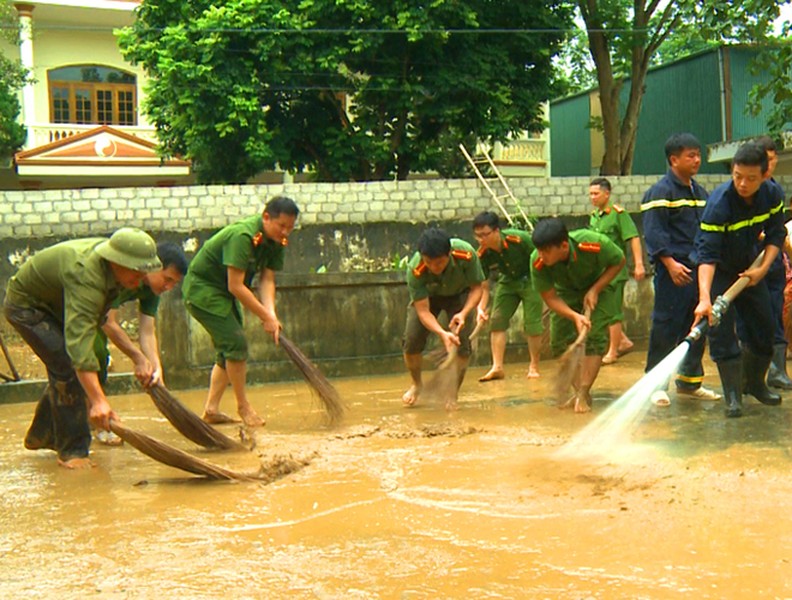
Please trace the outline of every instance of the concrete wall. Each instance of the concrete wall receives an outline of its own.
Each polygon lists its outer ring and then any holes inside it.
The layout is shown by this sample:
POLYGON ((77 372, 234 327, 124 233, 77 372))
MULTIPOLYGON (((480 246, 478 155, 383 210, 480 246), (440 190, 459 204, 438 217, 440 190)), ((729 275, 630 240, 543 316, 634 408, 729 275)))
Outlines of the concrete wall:
MULTIPOLYGON (((278 309, 288 335, 331 376, 401 370, 400 343, 408 299, 401 272, 393 272, 394 266, 414 252, 415 241, 427 223, 438 223, 455 235, 471 240, 470 221, 478 211, 494 208, 490 196, 476 180, 439 180, 358 184, 296 184, 265 186, 209 186, 0 192, 0 283, 1 289, 20 263, 36 250, 66 238, 108 234, 123 225, 143 227, 157 238, 181 242, 191 253, 217 229, 244 216, 259 212, 268 197, 283 193, 294 197, 303 210, 299 228, 290 239, 285 271, 279 276, 278 309)), ((186 315, 177 290, 164 296, 159 320, 163 359, 171 385, 177 387, 206 386, 206 374, 212 362, 211 346, 202 328, 186 315)), ((513 179, 509 181, 525 212, 532 216, 563 214, 572 228, 586 225, 588 211, 588 178, 555 178, 547 179, 513 179)), ((297 377, 297 371, 250 318, 247 325, 251 348, 250 381, 297 377)), ((630 281, 626 290, 626 328, 638 340, 647 336, 652 300, 651 283, 630 281)), ((614 195, 641 223, 636 213, 643 192, 657 177, 613 177, 614 195)), ((510 333, 510 358, 523 358, 526 354, 519 330, 519 317, 515 317, 510 333)), ((479 344, 478 363, 489 361, 488 343, 479 344)), ((712 189, 723 177, 702 177, 702 184, 712 189)), ((781 184, 792 190, 792 176, 781 179, 781 184)))

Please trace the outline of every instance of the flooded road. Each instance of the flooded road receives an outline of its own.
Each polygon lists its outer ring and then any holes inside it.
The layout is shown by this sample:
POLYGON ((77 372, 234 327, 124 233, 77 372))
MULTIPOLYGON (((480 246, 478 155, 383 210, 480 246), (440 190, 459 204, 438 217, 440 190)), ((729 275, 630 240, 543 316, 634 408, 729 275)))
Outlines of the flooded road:
MULTIPOLYGON (((792 594, 792 522, 789 518, 792 395, 779 407, 766 407, 746 398, 746 417, 726 421, 721 404, 674 398, 671 408, 652 407, 633 434, 633 442, 603 460, 554 458, 554 452, 641 377, 643 356, 637 352, 602 370, 595 388, 594 413, 584 416, 556 409, 548 399, 554 364, 546 360, 541 381, 525 380, 526 365, 508 365, 507 380, 482 384, 475 381, 486 369, 471 369, 462 390, 459 411, 450 415, 428 402, 410 411, 400 407, 407 375, 334 380, 350 411, 346 422, 334 431, 323 428, 318 406, 302 382, 256 387, 249 396, 269 424, 256 435, 255 453, 220 454, 202 451, 177 435, 144 394, 111 399, 126 425, 237 471, 249 471, 278 457, 291 457, 307 465, 271 484, 207 482, 157 463, 129 447, 93 446, 94 470, 73 472, 57 467, 52 453, 25 451, 22 441, 34 404, 0 406, 0 484, 3 500, 0 516, 0 597, 80 598, 576 598, 789 598, 792 594)), ((205 391, 175 394, 199 413, 205 391)), ((719 387, 714 367, 708 364, 708 385, 719 387)), ((236 438, 238 426, 223 426, 222 431, 236 438)), ((222 406, 230 412, 233 398, 228 392, 222 406)))

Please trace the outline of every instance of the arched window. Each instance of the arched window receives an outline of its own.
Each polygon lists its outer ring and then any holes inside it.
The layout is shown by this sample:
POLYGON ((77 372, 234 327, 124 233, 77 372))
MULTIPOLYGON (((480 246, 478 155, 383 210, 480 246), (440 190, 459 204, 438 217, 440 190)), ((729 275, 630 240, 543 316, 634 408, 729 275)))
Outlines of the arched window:
POLYGON ((115 68, 98 65, 74 65, 50 70, 48 74, 50 113, 50 122, 55 123, 124 125, 132 126, 137 124, 136 80, 135 75, 115 68))

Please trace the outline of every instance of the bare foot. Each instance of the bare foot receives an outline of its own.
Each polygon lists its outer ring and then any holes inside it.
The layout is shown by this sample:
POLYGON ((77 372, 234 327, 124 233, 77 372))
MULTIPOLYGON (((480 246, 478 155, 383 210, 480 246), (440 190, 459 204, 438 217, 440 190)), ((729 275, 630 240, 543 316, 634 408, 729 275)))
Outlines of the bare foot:
POLYGON ((479 378, 478 382, 486 382, 496 380, 505 379, 505 374, 503 370, 504 369, 492 367, 485 375, 479 378))
POLYGON ((634 343, 628 340, 626 343, 620 344, 618 350, 618 356, 622 356, 630 352, 634 349, 634 343))
POLYGON ((403 394, 402 400, 405 407, 411 407, 415 405, 419 396, 421 390, 421 386, 413 385, 403 394))
POLYGON ((260 427, 265 425, 265 421, 251 408, 247 408, 245 409, 240 409, 239 414, 244 424, 249 427, 260 427))
POLYGON ((608 365, 613 364, 618 361, 618 356, 610 354, 605 354, 602 358, 602 365, 608 365))
POLYGON ((74 457, 64 461, 58 457, 57 461, 59 466, 72 470, 83 469, 91 468, 95 466, 93 462, 87 457, 74 457))
POLYGON ((239 423, 240 420, 222 412, 207 412, 205 411, 201 418, 205 422, 209 424, 222 424, 239 423))
POLYGON ((559 409, 567 409, 572 407, 575 402, 576 398, 576 393, 573 393, 566 401, 560 402, 557 405, 559 409))
POLYGON ((527 374, 526 377, 530 379, 537 378, 541 377, 537 367, 532 364, 530 366, 529 364, 529 369, 527 374))
POLYGON ((590 411, 592 403, 591 395, 587 392, 583 390, 579 390, 575 398, 575 413, 585 413, 590 411))
POLYGON ((453 412, 459 410, 458 402, 456 397, 448 398, 445 403, 445 410, 448 412, 453 412))

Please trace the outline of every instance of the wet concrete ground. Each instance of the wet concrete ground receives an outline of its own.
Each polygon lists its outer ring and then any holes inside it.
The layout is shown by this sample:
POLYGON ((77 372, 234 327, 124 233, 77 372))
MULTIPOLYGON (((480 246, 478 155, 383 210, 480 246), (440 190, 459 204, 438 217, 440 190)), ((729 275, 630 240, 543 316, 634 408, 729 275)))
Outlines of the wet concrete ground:
MULTIPOLYGON (((641 377, 643 356, 636 352, 603 369, 595 389, 594 413, 585 416, 558 410, 548 398, 554 362, 542 362, 543 379, 525 380, 526 365, 508 365, 508 379, 480 385, 476 380, 486 369, 472 369, 463 387, 458 412, 450 414, 428 402, 410 411, 400 407, 407 375, 334 381, 350 409, 345 425, 332 431, 322 427, 320 411, 302 382, 257 387, 250 397, 269 422, 256 436, 256 453, 219 454, 202 451, 177 435, 144 394, 111 399, 127 425, 228 467, 244 472, 281 455, 308 462, 307 466, 271 484, 206 482, 152 461, 132 448, 93 447, 96 469, 72 473, 56 466, 52 453, 24 451, 22 439, 34 405, 0 405, 0 491, 0 597, 85 598, 678 598, 791 598, 792 522, 789 518, 791 395, 781 407, 766 407, 747 399, 744 419, 726 420, 720 403, 675 399, 669 408, 651 407, 632 435, 633 443, 616 448, 604 459, 558 459, 554 453, 641 377)), ((205 391, 176 394, 198 412, 205 391)), ((714 368, 708 364, 708 385, 719 387, 714 368)), ((225 425, 222 431, 236 436, 239 428, 225 425)), ((223 406, 231 410, 230 393, 223 406)))

